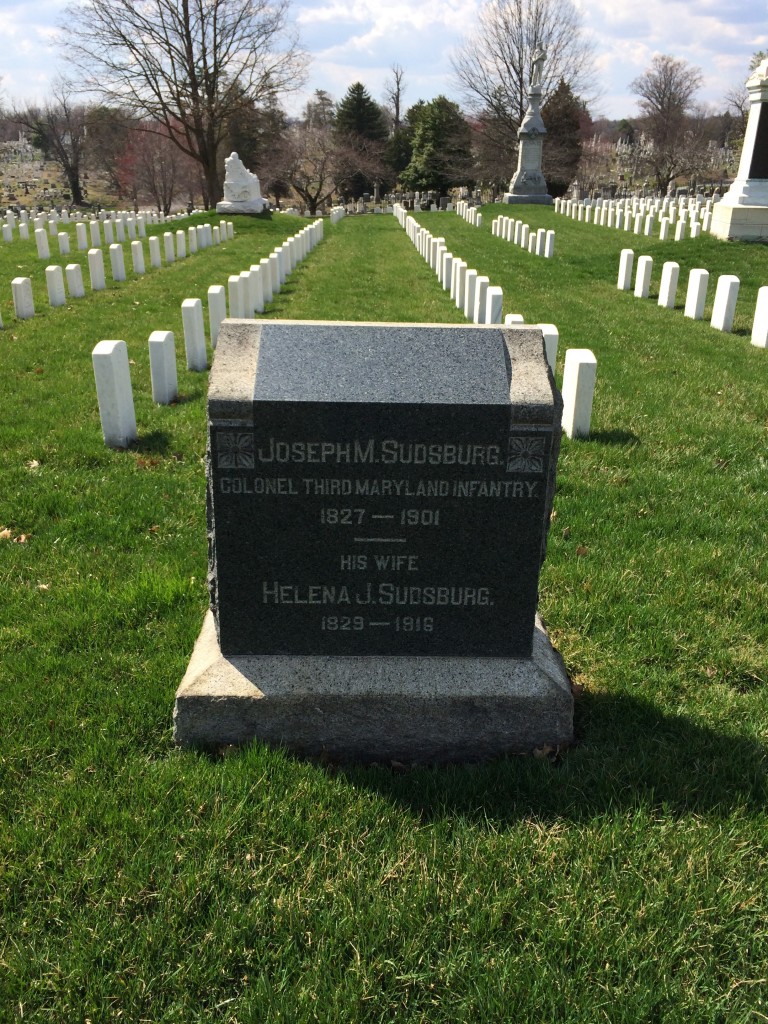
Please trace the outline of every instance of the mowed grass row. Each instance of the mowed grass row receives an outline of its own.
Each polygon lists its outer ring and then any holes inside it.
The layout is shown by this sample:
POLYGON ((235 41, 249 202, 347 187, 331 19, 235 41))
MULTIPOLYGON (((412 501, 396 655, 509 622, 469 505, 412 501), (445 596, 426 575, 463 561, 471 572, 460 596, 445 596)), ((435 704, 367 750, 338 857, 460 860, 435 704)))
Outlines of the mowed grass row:
MULTIPOLYGON (((548 210, 522 209, 525 220, 557 229, 555 260, 537 259, 489 235, 493 207, 481 231, 446 213, 418 218, 506 293, 505 310, 558 324, 564 348, 590 346, 599 359, 592 439, 564 443, 542 592, 544 617, 582 692, 577 703, 578 746, 555 759, 512 758, 489 765, 408 771, 321 766, 255 746, 217 759, 171 748, 172 701, 207 606, 204 499, 205 375, 182 370, 180 303, 245 268, 306 222, 293 218, 237 219, 235 240, 103 293, 18 324, 4 307, 0 510, 3 613, 0 883, 4 931, 0 955, 0 1020, 299 1021, 758 1021, 768 1016, 766 757, 766 361, 742 334, 724 335, 615 290, 619 251, 637 237, 565 221, 548 210), (116 336, 129 344, 140 438, 133 450, 113 453, 102 443, 89 357, 95 341, 116 336), (167 410, 151 403, 146 338, 159 328, 176 330, 182 400, 167 410)), ((267 313, 289 318, 463 322, 393 217, 343 220, 290 279, 267 313)), ((744 295, 768 281, 765 250, 702 240, 678 245, 642 240, 648 254, 742 277, 744 295)), ((44 274, 31 245, 27 266, 44 274)))

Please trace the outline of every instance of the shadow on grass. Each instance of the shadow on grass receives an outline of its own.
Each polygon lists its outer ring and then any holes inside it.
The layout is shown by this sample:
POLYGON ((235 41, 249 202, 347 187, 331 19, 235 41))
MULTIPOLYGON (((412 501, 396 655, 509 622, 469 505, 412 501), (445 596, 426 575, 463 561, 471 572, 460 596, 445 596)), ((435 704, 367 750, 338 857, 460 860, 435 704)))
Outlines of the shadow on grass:
POLYGON ((158 431, 156 430, 142 435, 131 445, 130 450, 143 454, 152 454, 163 455, 169 453, 170 437, 165 431, 158 431))
POLYGON ((768 753, 756 740, 737 733, 728 734, 678 715, 664 714, 652 702, 629 696, 586 695, 577 702, 576 724, 577 744, 554 762, 530 757, 510 757, 486 764, 394 771, 391 766, 339 769, 354 786, 370 788, 393 802, 405 806, 423 820, 435 820, 457 815, 494 828, 529 816, 539 819, 585 821, 612 814, 644 809, 678 817, 694 813, 722 819, 738 808, 763 814, 768 800, 768 753))

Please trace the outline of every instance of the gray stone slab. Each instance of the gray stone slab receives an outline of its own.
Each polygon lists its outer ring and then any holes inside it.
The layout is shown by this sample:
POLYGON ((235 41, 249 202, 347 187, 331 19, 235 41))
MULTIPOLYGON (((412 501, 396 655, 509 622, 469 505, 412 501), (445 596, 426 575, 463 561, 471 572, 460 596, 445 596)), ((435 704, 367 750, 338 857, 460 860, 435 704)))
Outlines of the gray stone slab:
POLYGON ((257 740, 307 756, 322 756, 343 761, 423 763, 470 762, 551 746, 567 745, 573 738, 573 699, 565 667, 537 616, 531 657, 511 659, 498 658, 222 656, 213 619, 209 611, 174 705, 174 738, 179 745, 212 749, 257 740))

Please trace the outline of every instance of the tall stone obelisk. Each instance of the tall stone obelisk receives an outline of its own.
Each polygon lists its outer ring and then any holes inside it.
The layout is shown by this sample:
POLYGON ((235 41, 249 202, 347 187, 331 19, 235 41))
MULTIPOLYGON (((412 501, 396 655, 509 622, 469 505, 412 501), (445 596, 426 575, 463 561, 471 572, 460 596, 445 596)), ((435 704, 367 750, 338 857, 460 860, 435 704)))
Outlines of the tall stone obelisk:
POLYGON ((768 58, 755 69, 746 82, 750 103, 747 127, 737 176, 723 199, 714 206, 710 232, 718 238, 744 240, 768 240, 768 58))
POLYGON ((528 94, 528 105, 526 113, 518 131, 519 148, 517 169, 510 182, 509 192, 504 195, 504 203, 552 204, 553 200, 547 190, 547 185, 541 168, 543 137, 546 133, 540 110, 542 91, 542 75, 546 52, 538 48, 534 53, 532 73, 528 94))

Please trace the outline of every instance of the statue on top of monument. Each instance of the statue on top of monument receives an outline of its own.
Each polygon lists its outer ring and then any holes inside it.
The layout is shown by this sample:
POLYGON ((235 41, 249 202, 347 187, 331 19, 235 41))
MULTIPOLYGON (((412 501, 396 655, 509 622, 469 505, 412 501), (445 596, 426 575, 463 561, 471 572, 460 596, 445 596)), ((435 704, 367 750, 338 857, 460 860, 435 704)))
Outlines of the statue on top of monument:
POLYGON ((540 48, 536 48, 533 55, 532 64, 532 73, 530 87, 540 87, 542 84, 543 70, 543 66, 547 56, 546 51, 540 48))

